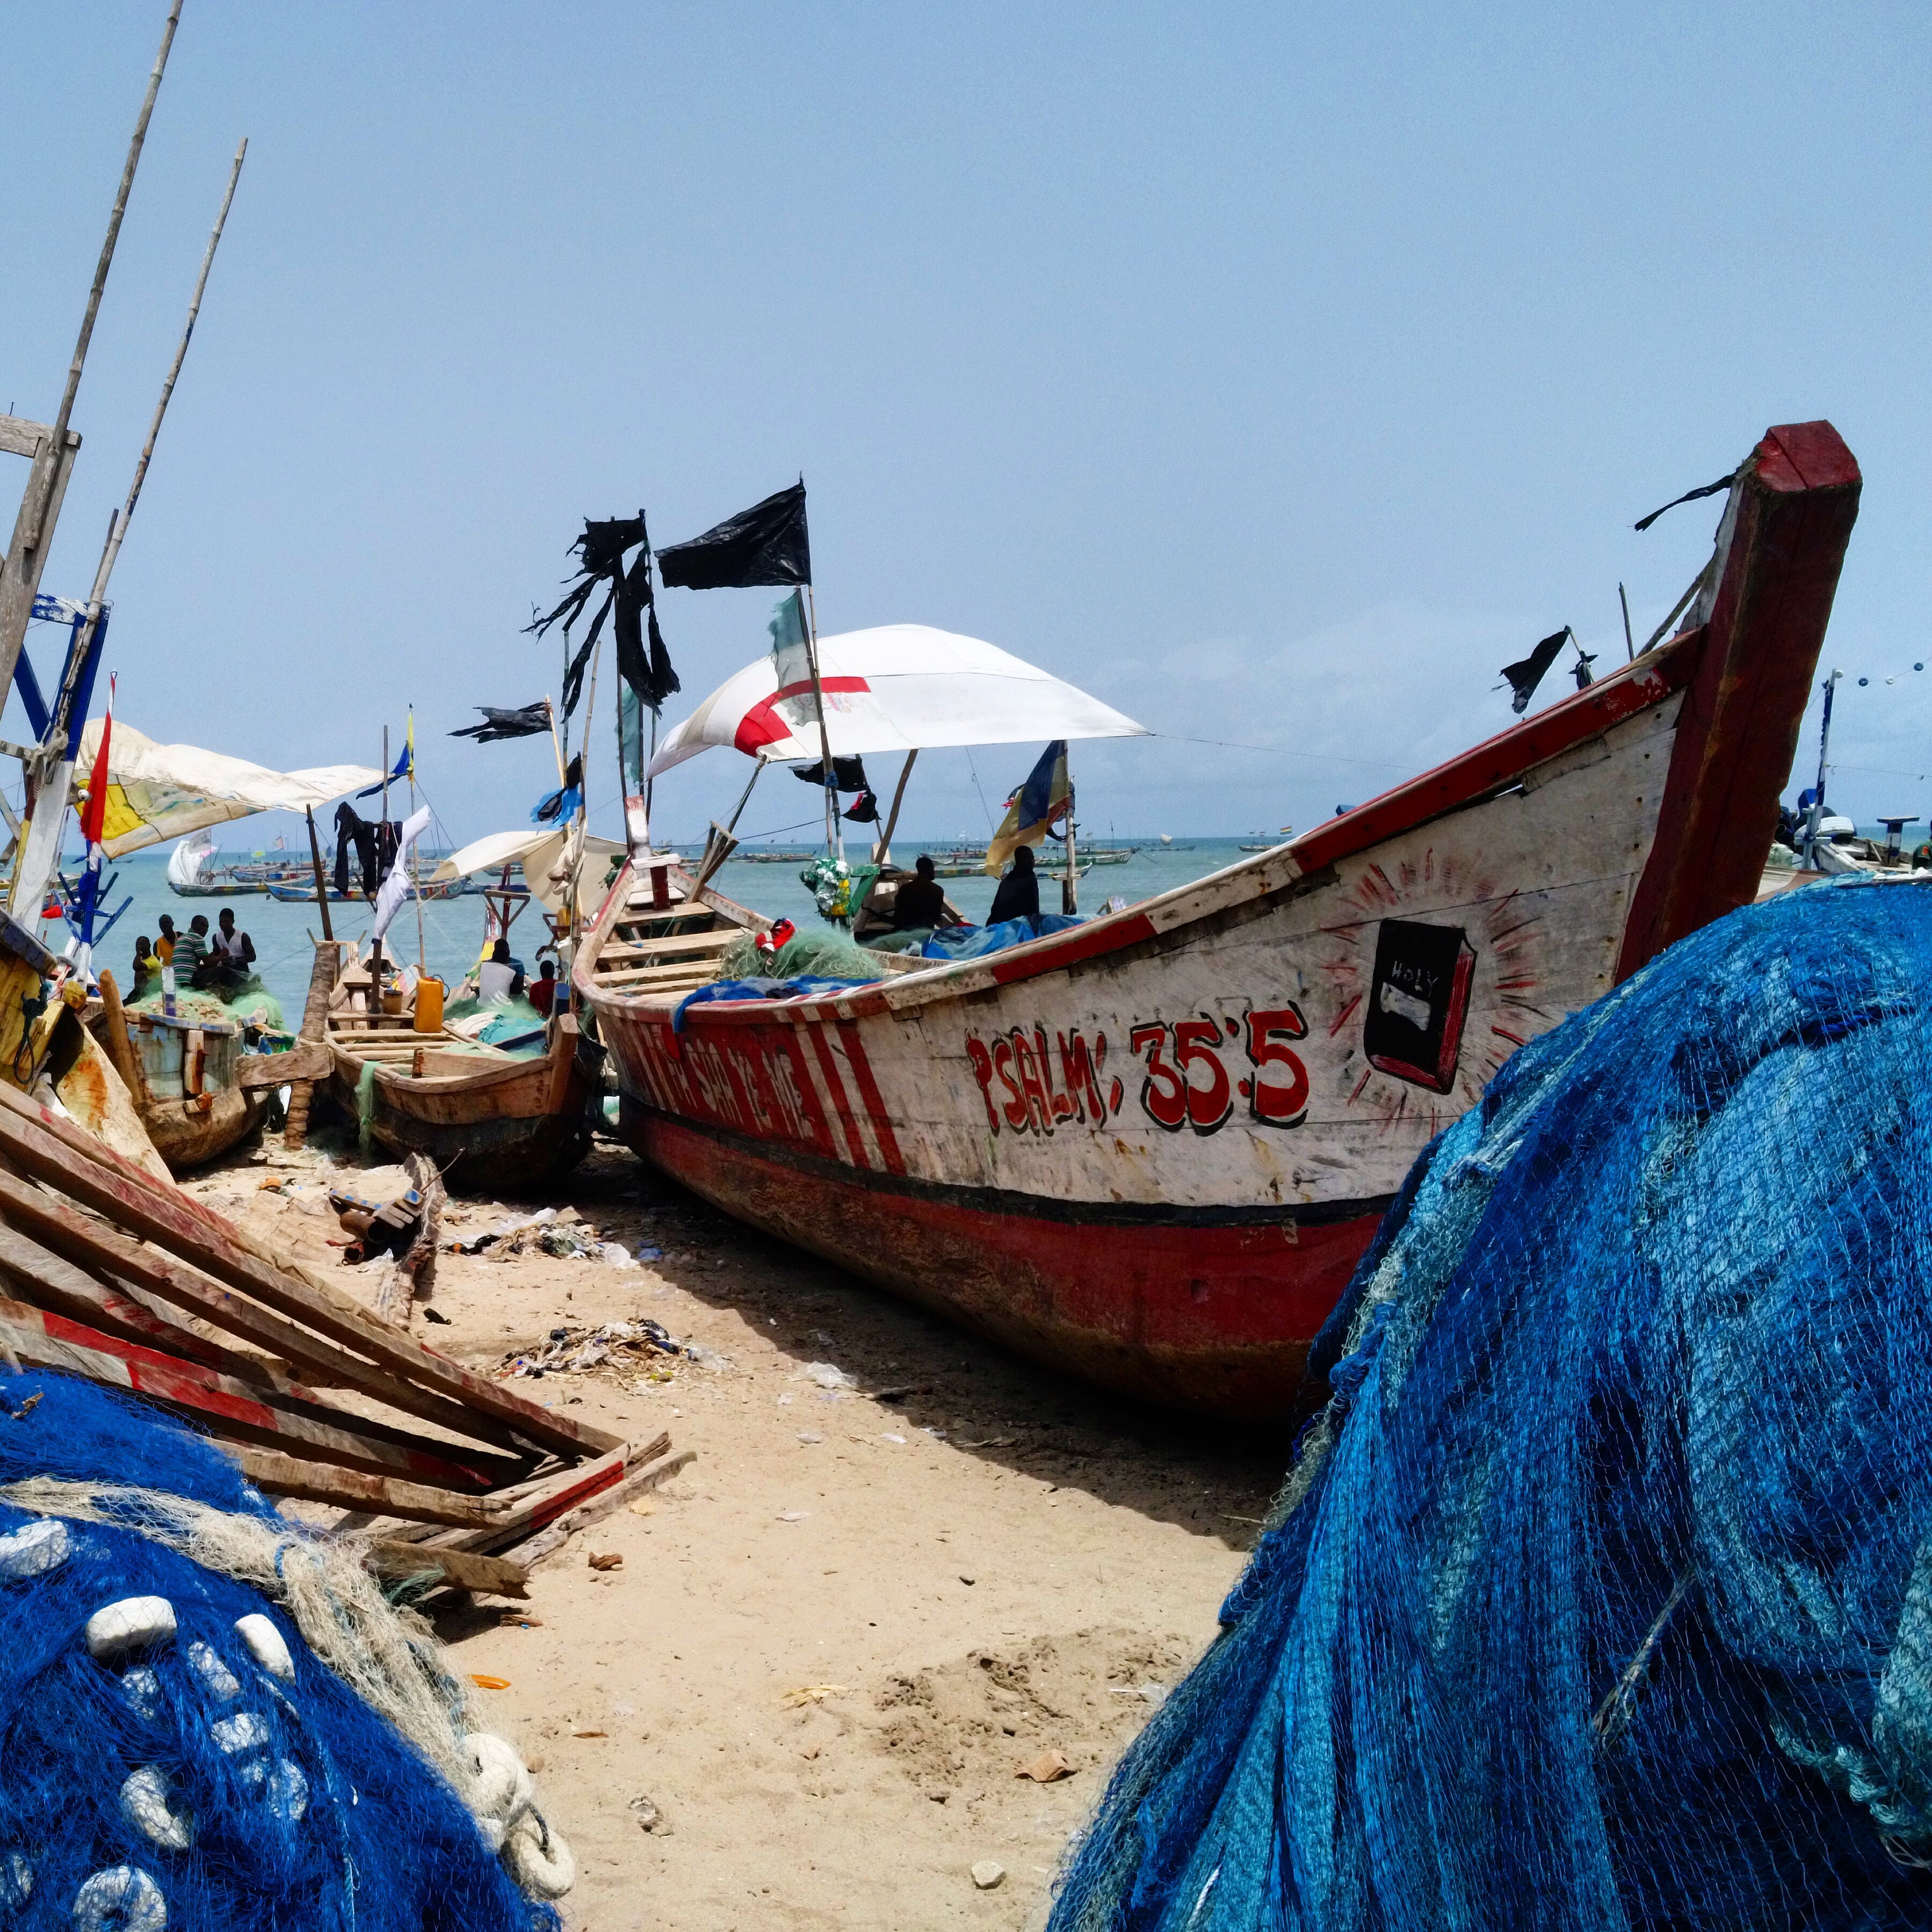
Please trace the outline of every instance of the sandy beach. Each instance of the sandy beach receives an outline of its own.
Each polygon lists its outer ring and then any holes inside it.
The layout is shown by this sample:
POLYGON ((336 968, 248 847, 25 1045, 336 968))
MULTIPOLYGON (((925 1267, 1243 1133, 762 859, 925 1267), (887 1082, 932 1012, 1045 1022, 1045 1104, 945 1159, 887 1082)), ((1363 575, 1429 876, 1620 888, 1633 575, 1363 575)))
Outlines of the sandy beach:
MULTIPOLYGON (((581 1874, 564 1916, 584 1932, 652 1928, 1034 1926, 1043 1917, 1053 1873, 1124 1742, 1205 1644, 1286 1462, 1286 1450, 1117 1402, 1043 1372, 728 1220, 618 1149, 602 1147, 553 1202, 565 1228, 660 1255, 631 1268, 542 1252, 441 1256, 424 1336, 472 1366, 495 1369, 565 1333, 572 1347, 604 1322, 649 1318, 696 1352, 518 1378, 519 1389, 638 1440, 664 1431, 695 1460, 653 1498, 580 1532, 534 1571, 528 1604, 445 1597, 436 1621, 464 1671, 508 1684, 475 1692, 479 1720, 514 1738, 539 1770, 540 1804, 573 1844, 581 1874)), ((286 1156, 273 1141, 188 1183, 189 1190, 358 1290, 376 1274, 343 1266, 326 1186, 367 1184, 346 1142, 286 1156)), ((538 1204, 469 1198, 452 1192, 444 1237, 466 1241, 538 1204)))

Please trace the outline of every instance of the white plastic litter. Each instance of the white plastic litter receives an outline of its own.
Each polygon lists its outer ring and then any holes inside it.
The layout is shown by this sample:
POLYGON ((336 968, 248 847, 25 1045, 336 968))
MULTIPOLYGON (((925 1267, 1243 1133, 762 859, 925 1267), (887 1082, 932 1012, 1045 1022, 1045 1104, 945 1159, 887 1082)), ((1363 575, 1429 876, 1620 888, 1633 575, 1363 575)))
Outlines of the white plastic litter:
POLYGON ((800 1372, 802 1377, 826 1390, 844 1390, 856 1389, 858 1384, 855 1378, 830 1363, 814 1362, 807 1364, 800 1372))

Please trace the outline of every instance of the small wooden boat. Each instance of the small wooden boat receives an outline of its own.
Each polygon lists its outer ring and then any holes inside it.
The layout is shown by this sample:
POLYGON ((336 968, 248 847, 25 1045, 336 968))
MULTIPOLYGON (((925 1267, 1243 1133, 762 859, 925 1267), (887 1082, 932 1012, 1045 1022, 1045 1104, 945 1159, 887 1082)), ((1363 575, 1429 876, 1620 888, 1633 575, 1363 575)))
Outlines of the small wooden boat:
POLYGON ((578 1164, 591 1145, 594 1072, 602 1057, 581 1042, 575 1017, 562 1014, 537 1030, 533 1047, 514 1052, 462 1038, 440 1024, 418 1030, 413 1000, 394 1013, 372 1006, 369 964, 358 958, 338 976, 325 1034, 334 1057, 333 1097, 351 1120, 365 1118, 370 1136, 393 1154, 424 1154, 460 1186, 526 1191, 553 1182, 578 1164))
POLYGON ((1123 910, 980 959, 915 968, 828 997, 679 1005, 750 916, 664 860, 634 860, 620 876, 573 966, 574 986, 618 1066, 623 1134, 644 1156, 722 1208, 1058 1366, 1156 1402, 1280 1421, 1294 1402, 1307 1351, 1420 1148, 1474 1102, 1510 1054, 1610 990, 1672 941, 1756 896, 1858 498, 1858 466, 1828 423, 1774 429, 1736 473, 1716 551, 1676 635, 1465 754, 1274 850, 1123 910))

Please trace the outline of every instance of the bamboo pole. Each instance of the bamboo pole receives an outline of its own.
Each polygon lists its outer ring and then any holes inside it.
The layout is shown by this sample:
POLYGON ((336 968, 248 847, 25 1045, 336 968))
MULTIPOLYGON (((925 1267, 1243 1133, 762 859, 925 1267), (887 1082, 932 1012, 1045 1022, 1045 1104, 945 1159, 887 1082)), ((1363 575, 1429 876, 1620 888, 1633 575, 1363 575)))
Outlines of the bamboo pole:
POLYGON ((890 863, 891 839, 895 831, 906 788, 918 752, 916 747, 908 752, 896 785, 884 830, 873 852, 873 862, 882 866, 890 863))
POLYGON ((834 768, 824 708, 822 684, 816 644, 815 602, 812 585, 806 584, 808 616, 807 651, 821 748, 827 849, 842 860, 844 856, 842 835, 838 830, 834 768))
MULTIPOLYGON (((42 550, 52 532, 42 527, 62 476, 69 424, 111 263, 152 112, 180 17, 182 0, 173 0, 132 136, 50 440, 53 460, 46 468, 33 503, 22 505, 20 533, 23 550, 42 550)), ((31 605, 30 601, 20 610, 18 630, 10 623, 0 640, 0 693, 10 691, 31 605)))
POLYGON ((328 892, 322 860, 316 827, 314 821, 312 807, 305 807, 313 871, 318 898, 318 902, 324 943, 332 943, 333 935, 328 906, 328 892))
POLYGON ((161 392, 124 504, 112 520, 87 608, 84 626, 70 655, 67 670, 34 770, 34 807, 10 904, 17 914, 30 904, 36 910, 56 863, 71 783, 73 766, 69 754, 73 705, 92 656, 109 581, 138 501, 172 392, 188 352, 208 277, 232 202, 248 144, 244 137, 238 148, 218 214, 206 249, 182 334, 161 392))

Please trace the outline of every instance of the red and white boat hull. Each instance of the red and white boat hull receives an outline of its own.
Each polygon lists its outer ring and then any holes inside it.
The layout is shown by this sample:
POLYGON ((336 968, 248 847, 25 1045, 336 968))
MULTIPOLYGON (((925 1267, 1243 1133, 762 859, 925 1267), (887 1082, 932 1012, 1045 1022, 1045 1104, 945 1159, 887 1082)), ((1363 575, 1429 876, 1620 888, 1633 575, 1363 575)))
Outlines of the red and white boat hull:
POLYGON ((1606 992, 1670 940, 1754 896, 1856 503, 1858 470, 1828 424, 1773 431, 1735 493, 1732 538, 1708 622, 1487 743, 1290 844, 1110 917, 979 961, 914 970, 829 1000, 702 1004, 675 1029, 676 998, 634 998, 598 981, 598 954, 642 897, 632 871, 621 876, 577 965, 578 986, 620 1068, 625 1133, 641 1154, 725 1210, 1033 1354, 1119 1390, 1235 1416, 1280 1416, 1292 1406, 1308 1347, 1422 1147, 1468 1107, 1513 1052, 1606 992))

